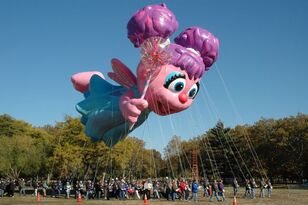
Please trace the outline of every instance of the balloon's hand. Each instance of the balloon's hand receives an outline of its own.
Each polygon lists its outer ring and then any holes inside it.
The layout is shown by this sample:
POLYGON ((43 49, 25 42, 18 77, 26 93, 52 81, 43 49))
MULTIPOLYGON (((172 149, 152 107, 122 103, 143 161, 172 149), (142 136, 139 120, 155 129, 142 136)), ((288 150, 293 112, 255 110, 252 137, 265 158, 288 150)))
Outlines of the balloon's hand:
POLYGON ((125 120, 129 121, 131 124, 135 124, 137 122, 138 118, 142 111, 148 107, 148 103, 147 101, 143 99, 139 99, 133 98, 133 92, 130 91, 120 98, 120 109, 125 120))

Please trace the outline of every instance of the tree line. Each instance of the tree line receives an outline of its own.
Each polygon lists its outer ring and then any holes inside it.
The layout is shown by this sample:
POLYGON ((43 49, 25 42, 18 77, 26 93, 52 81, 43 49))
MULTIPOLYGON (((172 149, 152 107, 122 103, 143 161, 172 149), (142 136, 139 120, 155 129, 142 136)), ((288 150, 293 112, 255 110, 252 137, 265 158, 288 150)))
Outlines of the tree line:
POLYGON ((129 136, 111 149, 101 142, 92 142, 84 133, 84 127, 77 118, 66 116, 63 122, 58 122, 54 125, 48 125, 41 127, 35 127, 30 124, 7 115, 0 115, 0 176, 14 178, 24 177, 61 178, 93 179, 105 176, 122 176, 140 178, 169 176, 174 177, 192 177, 192 162, 191 157, 193 148, 198 151, 198 160, 199 176, 213 179, 238 177, 242 179, 251 178, 269 178, 280 179, 284 181, 295 181, 300 182, 308 177, 308 115, 298 113, 298 115, 276 120, 272 119, 262 119, 251 125, 239 125, 229 129, 220 121, 212 128, 203 134, 188 140, 182 140, 180 136, 172 136, 162 155, 159 151, 152 149, 146 149, 144 140, 129 136))

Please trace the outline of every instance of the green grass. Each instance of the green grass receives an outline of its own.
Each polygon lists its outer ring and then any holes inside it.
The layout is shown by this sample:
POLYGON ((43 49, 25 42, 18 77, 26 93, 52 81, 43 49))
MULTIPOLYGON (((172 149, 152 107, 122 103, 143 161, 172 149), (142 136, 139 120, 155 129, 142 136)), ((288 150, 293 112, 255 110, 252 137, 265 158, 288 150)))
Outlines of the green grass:
MULTIPOLYGON (((242 198, 243 194, 243 187, 240 192, 237 200, 239 205, 249 204, 252 205, 308 205, 308 190, 296 189, 274 189, 273 194, 271 198, 266 198, 246 199, 242 198)), ((48 197, 46 198, 41 197, 41 201, 37 203, 35 197, 31 196, 19 197, 18 195, 13 198, 5 197, 0 199, 0 205, 18 204, 21 205, 38 204, 55 205, 62 204, 66 205, 71 204, 79 204, 75 199, 53 198, 48 197)), ((82 200, 81 204, 97 205, 98 204, 106 205, 109 204, 115 205, 119 204, 124 205, 134 205, 132 204, 140 205, 144 204, 142 200, 132 200, 120 201, 113 199, 109 201, 105 200, 90 200, 88 201, 82 200)), ((210 203, 208 198, 201 197, 201 192, 199 195, 199 204, 209 204, 213 205, 220 204, 232 205, 233 200, 230 188, 228 188, 226 193, 227 201, 220 203, 216 201, 210 203)), ((150 200, 148 204, 168 205, 169 204, 173 205, 184 204, 195 204, 192 202, 179 201, 173 202, 169 202, 164 199, 160 200, 150 200)), ((259 194, 259 189, 256 193, 259 194)))

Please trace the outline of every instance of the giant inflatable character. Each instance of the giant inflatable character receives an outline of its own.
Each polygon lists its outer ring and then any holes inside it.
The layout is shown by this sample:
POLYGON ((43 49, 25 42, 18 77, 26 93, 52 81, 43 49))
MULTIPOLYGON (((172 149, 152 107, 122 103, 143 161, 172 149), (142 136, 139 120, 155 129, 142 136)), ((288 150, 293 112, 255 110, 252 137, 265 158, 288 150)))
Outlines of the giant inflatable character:
POLYGON ((111 147, 124 138, 133 130, 140 126, 148 117, 151 112, 163 116, 183 111, 189 107, 195 99, 199 89, 199 82, 204 74, 216 60, 218 56, 219 40, 211 33, 204 29, 197 27, 192 27, 187 29, 181 33, 174 39, 174 43, 170 43, 169 37, 175 32, 178 27, 178 23, 173 13, 167 8, 165 4, 159 5, 149 5, 136 12, 127 24, 128 37, 136 48, 141 48, 142 54, 140 62, 137 68, 137 76, 135 76, 131 70, 118 59, 113 59, 111 61, 113 72, 108 73, 108 76, 119 84, 118 86, 108 83, 100 72, 84 72, 73 75, 71 79, 76 90, 84 94, 85 99, 76 105, 77 111, 82 115, 81 120, 85 127, 85 133, 95 141, 102 140, 107 146, 111 147))

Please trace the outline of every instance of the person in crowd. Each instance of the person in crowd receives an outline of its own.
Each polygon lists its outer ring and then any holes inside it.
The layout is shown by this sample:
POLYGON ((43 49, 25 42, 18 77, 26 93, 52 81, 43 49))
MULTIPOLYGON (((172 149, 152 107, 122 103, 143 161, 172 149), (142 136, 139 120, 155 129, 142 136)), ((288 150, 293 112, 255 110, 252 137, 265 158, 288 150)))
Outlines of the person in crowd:
POLYGON ((246 178, 245 191, 244 197, 247 198, 251 198, 252 194, 251 196, 251 184, 249 180, 247 179, 246 178))
POLYGON ((209 192, 210 202, 213 196, 213 189, 211 183, 209 186, 209 192))
POLYGON ((143 191, 143 185, 141 180, 138 180, 136 183, 136 195, 138 199, 142 199, 141 198, 143 191))
POLYGON ((25 179, 23 178, 21 178, 19 182, 19 193, 21 197, 22 195, 25 196, 26 194, 25 190, 26 186, 25 179))
POLYGON ((198 202, 198 197, 199 185, 196 179, 194 179, 192 185, 192 198, 195 203, 198 202))
POLYGON ((272 194, 272 189, 273 189, 270 179, 269 180, 268 178, 267 183, 268 197, 270 198, 272 194))
POLYGON ((133 183, 129 183, 128 186, 127 195, 128 193, 128 199, 134 199, 135 197, 135 189, 133 183))
POLYGON ((95 195, 96 199, 100 199, 102 195, 102 185, 101 181, 96 181, 95 186, 94 184, 95 195))
POLYGON ((172 180, 172 184, 171 195, 172 201, 176 201, 175 200, 177 197, 177 191, 178 187, 177 184, 176 179, 174 179, 172 180))
POLYGON ((86 186, 85 186, 83 181, 81 180, 80 179, 78 186, 78 192, 80 193, 81 197, 85 195, 84 194, 86 190, 86 186))
POLYGON ((124 195, 126 199, 129 199, 128 192, 128 186, 130 183, 130 181, 128 181, 124 178, 125 183, 124 184, 124 189, 125 187, 124 191, 124 195))
POLYGON ((46 197, 46 192, 48 188, 49 188, 46 180, 44 180, 42 184, 43 196, 44 197, 46 197))
POLYGON ((1 199, 4 195, 5 190, 6 188, 6 184, 5 180, 0 178, 0 197, 1 199))
POLYGON ((73 186, 72 186, 75 191, 75 197, 73 198, 77 199, 79 194, 78 191, 78 186, 79 180, 74 180, 73 182, 73 186))
POLYGON ((101 187, 103 187, 103 191, 104 199, 107 199, 107 196, 109 192, 108 189, 108 180, 104 180, 103 182, 103 186, 101 187))
POLYGON ((154 180, 153 183, 153 197, 156 199, 160 199, 160 192, 159 194, 160 185, 158 181, 159 180, 154 180))
POLYGON ((56 193, 58 198, 60 198, 62 189, 63 189, 63 186, 61 180, 59 179, 56 184, 56 193))
POLYGON ((180 180, 182 181, 181 182, 179 187, 179 191, 181 200, 184 200, 185 196, 185 194, 186 182, 184 178, 180 180))
POLYGON ((126 186, 125 185, 126 183, 124 179, 121 179, 119 183, 119 200, 125 200, 125 196, 126 186))
POLYGON ((69 181, 67 181, 64 187, 66 194, 66 198, 69 199, 70 198, 70 194, 72 187, 69 181))
POLYGON ((151 192, 153 188, 153 187, 152 183, 151 178, 148 178, 146 182, 144 184, 144 190, 145 194, 147 197, 147 199, 150 199, 151 197, 151 192))
POLYGON ((106 178, 104 178, 100 180, 100 187, 101 193, 100 191, 101 195, 100 198, 104 198, 106 196, 106 192, 104 192, 108 189, 105 189, 105 182, 106 182, 108 181, 104 179, 106 178))
POLYGON ((214 180, 212 186, 212 194, 210 198, 210 201, 213 201, 213 196, 215 196, 218 202, 219 201, 220 201, 219 193, 219 189, 218 184, 216 180, 214 180))
POLYGON ((53 198, 57 196, 56 195, 57 190, 56 189, 57 185, 57 181, 52 181, 51 185, 52 193, 51 195, 53 198))
POLYGON ((33 180, 32 185, 32 186, 34 190, 33 196, 37 196, 39 183, 38 180, 33 180))
POLYGON ((114 179, 112 179, 112 192, 113 190, 112 197, 119 199, 117 198, 119 198, 118 194, 119 196, 118 187, 118 179, 116 178, 114 179))
POLYGON ((223 180, 221 179, 218 184, 219 196, 221 196, 221 200, 224 201, 225 201, 225 191, 224 187, 223 180))
POLYGON ((143 185, 141 180, 137 180, 136 183, 135 189, 137 198, 139 199, 143 198, 141 197, 143 192, 142 193, 143 189, 143 185))
POLYGON ((171 180, 167 177, 166 176, 165 187, 166 199, 168 200, 172 199, 172 184, 171 180))
POLYGON ((107 200, 110 200, 110 197, 112 197, 114 193, 114 188, 113 190, 114 184, 113 185, 114 181, 113 179, 110 180, 109 178, 108 185, 108 189, 107 200))
POLYGON ((8 191, 9 189, 8 193, 9 198, 10 197, 14 197, 15 188, 16 186, 15 179, 14 179, 10 180, 10 181, 8 185, 8 191))
POLYGON ((250 182, 251 184, 251 198, 254 199, 256 198, 256 190, 257 186, 256 182, 254 178, 252 178, 250 182))
POLYGON ((118 200, 120 197, 120 185, 121 181, 117 178, 115 178, 114 187, 113 186, 114 192, 114 197, 115 195, 118 200))
POLYGON ((260 198, 264 198, 265 194, 264 191, 266 188, 266 184, 264 180, 264 179, 263 177, 260 181, 260 198))
POLYGON ((184 199, 186 201, 190 200, 189 199, 190 191, 191 193, 190 183, 186 183, 185 191, 184 194, 185 192, 184 199))
POLYGON ((237 195, 238 190, 239 186, 238 182, 236 178, 234 178, 232 184, 233 192, 233 196, 236 197, 237 195))
POLYGON ((93 199, 94 193, 93 195, 94 187, 94 186, 91 180, 87 180, 89 181, 86 183, 86 196, 85 198, 86 200, 93 199))
POLYGON ((207 179, 206 177, 203 181, 204 194, 202 195, 205 197, 209 197, 210 193, 209 195, 209 187, 210 185, 208 177, 207 179))

